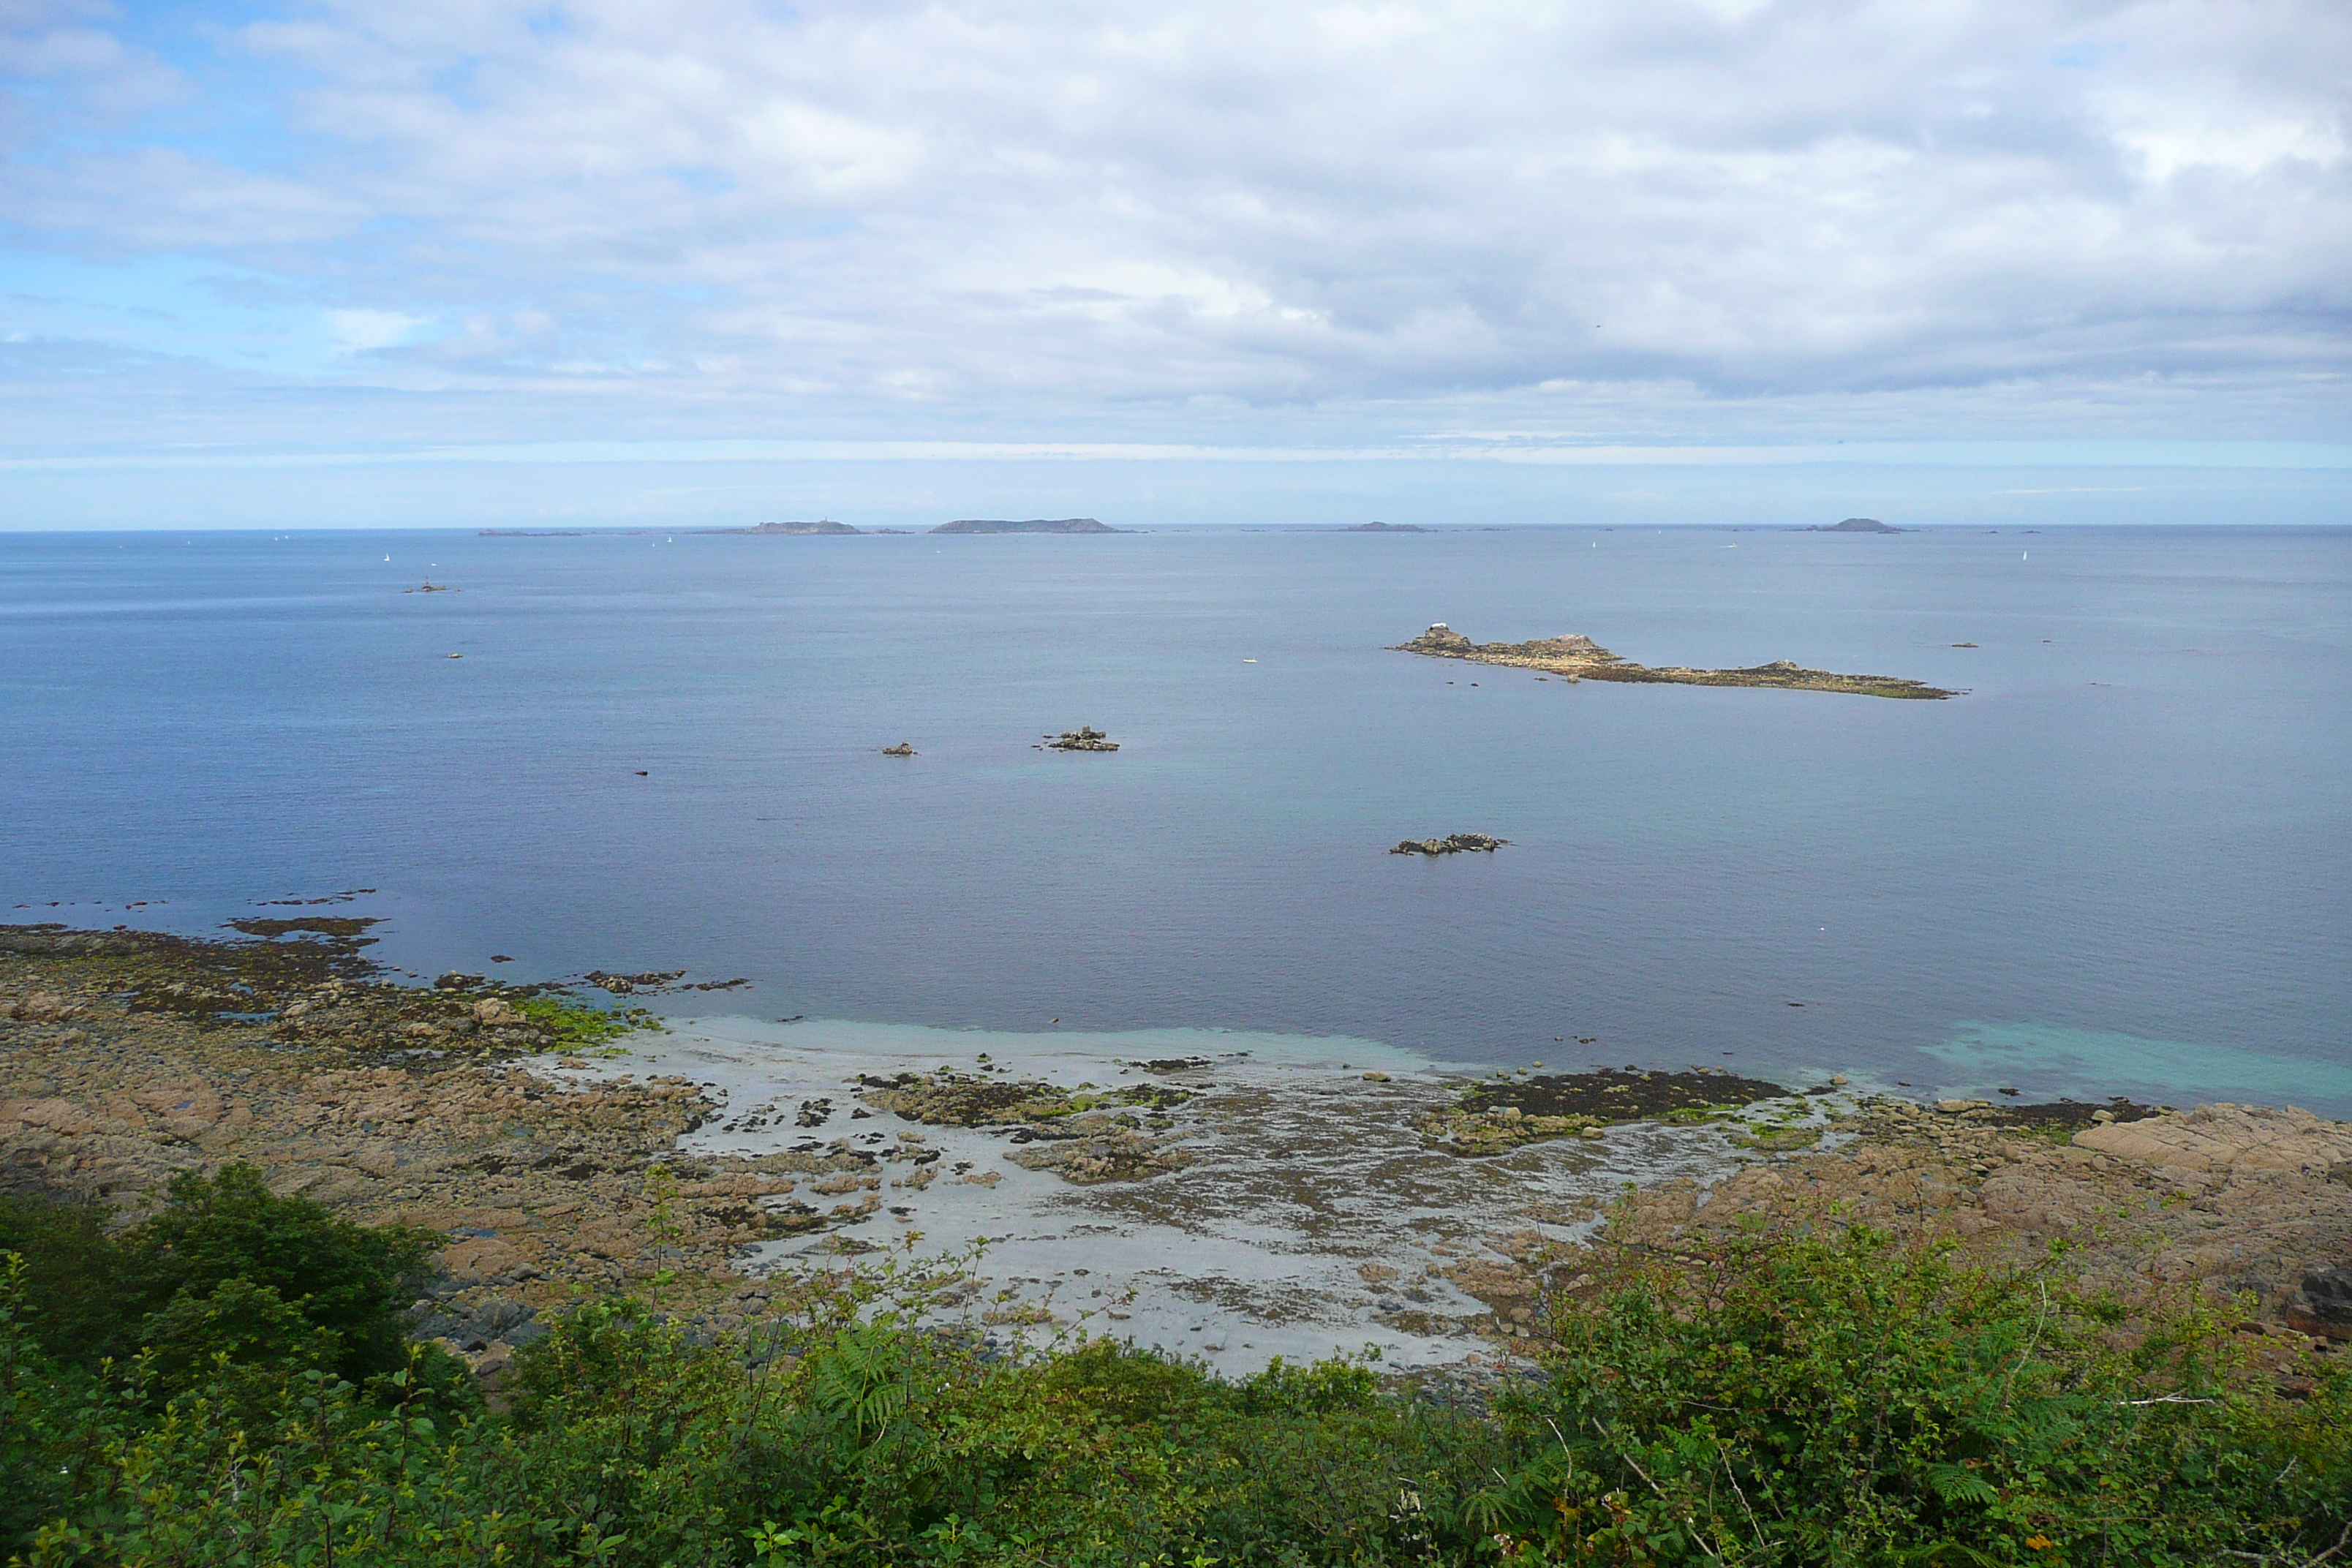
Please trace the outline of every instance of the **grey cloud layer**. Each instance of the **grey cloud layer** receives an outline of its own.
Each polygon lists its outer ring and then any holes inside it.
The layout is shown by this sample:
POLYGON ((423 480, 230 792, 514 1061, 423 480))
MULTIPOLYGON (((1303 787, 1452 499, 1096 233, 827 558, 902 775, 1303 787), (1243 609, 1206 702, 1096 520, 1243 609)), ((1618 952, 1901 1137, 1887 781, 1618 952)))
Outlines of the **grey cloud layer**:
POLYGON ((2332 388, 2346 367, 2352 194, 2346 110, 2352 10, 2331 0, 2253 5, 1608 1, 1583 5, 749 5, 737 0, 442 0, 299 5, 219 37, 222 51, 279 79, 289 141, 261 157, 67 133, 167 100, 191 79, 121 40, 103 12, 0 10, 19 79, 0 201, 26 240, 104 254, 197 251, 307 280, 317 309, 359 323, 353 370, 394 385, 625 388, 700 400, 835 401, 887 410, 1438 400, 1568 386, 1687 385, 1700 398, 2049 384, 2126 390, 2154 376, 2332 388))

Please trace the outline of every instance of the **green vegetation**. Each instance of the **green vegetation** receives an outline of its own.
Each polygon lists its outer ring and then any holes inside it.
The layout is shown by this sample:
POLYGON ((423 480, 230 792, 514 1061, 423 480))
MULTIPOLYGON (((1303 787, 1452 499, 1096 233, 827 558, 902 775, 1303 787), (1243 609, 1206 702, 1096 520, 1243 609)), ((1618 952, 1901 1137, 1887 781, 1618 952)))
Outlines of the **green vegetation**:
POLYGON ((652 1298, 585 1300, 519 1356, 492 1411, 384 1336, 423 1243, 414 1233, 359 1230, 235 1171, 179 1185, 159 1218, 110 1239, 89 1211, 18 1204, 3 1210, 10 1260, 0 1300, 0 1550, 32 1564, 1104 1564, 1580 1563, 2315 1564, 2352 1531, 2352 1380, 2326 1371, 2296 1400, 2249 1363, 2230 1313, 2183 1295, 2127 1311, 2044 1270, 1985 1271, 1863 1231, 1756 1239, 1671 1272, 1632 1258, 1595 1299, 1554 1303, 1544 1373, 1481 1413, 1391 1393, 1361 1362, 1283 1366, 1235 1383, 1154 1353, 1077 1341, 1013 1354, 929 1320, 944 1279, 919 1269, 811 1274, 793 1282, 751 1343, 693 1343, 652 1298))
POLYGON ((660 1027, 656 1016, 643 1008, 604 1009, 567 993, 557 991, 534 994, 515 993, 509 996, 509 1003, 532 1025, 553 1036, 560 1047, 591 1047, 607 1045, 619 1037, 644 1029, 660 1027))

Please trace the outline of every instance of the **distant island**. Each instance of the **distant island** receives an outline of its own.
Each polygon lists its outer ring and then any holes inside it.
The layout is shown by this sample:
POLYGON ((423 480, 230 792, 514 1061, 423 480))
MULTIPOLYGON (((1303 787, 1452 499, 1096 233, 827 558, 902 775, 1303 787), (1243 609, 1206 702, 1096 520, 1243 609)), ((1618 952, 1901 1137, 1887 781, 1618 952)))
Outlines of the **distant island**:
POLYGON ((1893 534, 1913 531, 1890 526, 1878 520, 1871 518, 1848 518, 1834 525, 1812 525, 1799 531, 1853 533, 1893 534))
POLYGON ((859 535, 864 531, 856 527, 830 520, 812 521, 778 521, 763 522, 751 527, 701 531, 714 533, 741 535, 828 536, 859 535))
POLYGON ((957 520, 929 530, 932 534, 992 534, 1013 533, 1105 534, 1131 531, 1111 528, 1093 518, 1013 521, 996 520, 957 520))
POLYGON ((1843 692, 1891 698, 1942 700, 1957 693, 1906 679, 1871 675, 1849 675, 1808 668, 1785 660, 1746 668, 1702 669, 1682 667, 1648 668, 1627 661, 1581 634, 1513 644, 1477 644, 1439 622, 1414 639, 1390 650, 1548 671, 1575 681, 1586 679, 1607 681, 1778 688, 1843 692))
POLYGON ((1393 525, 1377 521, 1347 526, 1343 531, 1379 533, 1424 533, 1432 531, 1419 525, 1393 525))

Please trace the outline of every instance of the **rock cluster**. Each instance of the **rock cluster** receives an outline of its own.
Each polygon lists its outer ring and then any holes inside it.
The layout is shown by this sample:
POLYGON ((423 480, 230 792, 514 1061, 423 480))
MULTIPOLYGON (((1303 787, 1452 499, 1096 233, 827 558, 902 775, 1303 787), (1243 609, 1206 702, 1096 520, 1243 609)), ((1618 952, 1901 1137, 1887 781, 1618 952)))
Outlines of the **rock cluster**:
POLYGON ((1131 1112, 1095 1112, 1074 1117, 1055 1127, 1026 1129, 1032 1142, 1006 1156, 1024 1168, 1053 1172, 1075 1184, 1088 1185, 1109 1182, 1139 1181, 1183 1168, 1194 1156, 1166 1140, 1145 1136, 1145 1122, 1131 1112))
POLYGON ((898 757, 910 757, 918 754, 910 742, 902 742, 895 745, 881 748, 881 754, 898 757))
POLYGON ((1074 752, 1118 752, 1118 744, 1108 740, 1106 733, 1083 723, 1077 730, 1062 732, 1059 736, 1047 735, 1041 748, 1074 752))
POLYGON ((1461 1091, 1454 1103, 1426 1113, 1415 1123, 1425 1140, 1435 1145, 1465 1154, 1489 1154, 1552 1137, 1597 1137, 1607 1125, 1652 1118, 1685 1122, 1715 1121, 1732 1116, 1752 1103, 1782 1097, 1789 1092, 1779 1084, 1704 1068, 1671 1071, 1626 1068, 1481 1083, 1461 1091))
POLYGON ((1508 844, 1508 840, 1477 833, 1454 833, 1443 839, 1402 840, 1388 852, 1393 855, 1419 855, 1433 857, 1469 852, 1491 852, 1508 844))
POLYGON ((1181 1168, 1192 1158, 1167 1136, 1174 1123, 1164 1112, 1193 1098, 1189 1090, 1147 1083, 1100 1089, 1089 1084, 1066 1089, 1039 1080, 1019 1080, 943 1069, 860 1079, 859 1098, 868 1105, 923 1124, 1003 1129, 1016 1149, 1006 1157, 1027 1169, 1051 1171, 1077 1184, 1140 1180, 1181 1168))

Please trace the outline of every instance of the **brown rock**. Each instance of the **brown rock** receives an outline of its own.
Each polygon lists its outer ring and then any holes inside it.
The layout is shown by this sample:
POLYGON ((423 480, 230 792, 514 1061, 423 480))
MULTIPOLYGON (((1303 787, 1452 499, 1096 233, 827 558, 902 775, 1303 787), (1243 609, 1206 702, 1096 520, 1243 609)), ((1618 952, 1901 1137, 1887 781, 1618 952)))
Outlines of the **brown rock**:
POLYGON ((2194 1171, 2322 1171, 2352 1156, 2352 1125, 2328 1121, 2297 1108, 2278 1109, 2217 1103, 2200 1107, 2184 1114, 2092 1127, 2074 1134, 2077 1145, 2152 1165, 2179 1167, 2194 1171))

